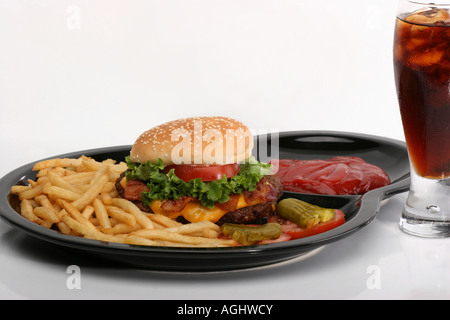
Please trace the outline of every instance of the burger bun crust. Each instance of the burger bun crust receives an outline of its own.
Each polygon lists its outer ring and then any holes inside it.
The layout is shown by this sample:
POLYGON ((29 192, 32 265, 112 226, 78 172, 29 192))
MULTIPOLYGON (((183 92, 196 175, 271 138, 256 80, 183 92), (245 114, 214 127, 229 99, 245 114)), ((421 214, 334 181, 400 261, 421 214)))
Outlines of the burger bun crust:
POLYGON ((196 117, 180 119, 164 123, 142 133, 137 139, 133 145, 130 154, 130 160, 137 163, 144 163, 148 161, 153 163, 159 158, 164 161, 165 165, 180 164, 221 165, 241 162, 247 159, 251 156, 254 145, 253 137, 249 128, 241 122, 231 118, 218 116, 216 117, 196 117))

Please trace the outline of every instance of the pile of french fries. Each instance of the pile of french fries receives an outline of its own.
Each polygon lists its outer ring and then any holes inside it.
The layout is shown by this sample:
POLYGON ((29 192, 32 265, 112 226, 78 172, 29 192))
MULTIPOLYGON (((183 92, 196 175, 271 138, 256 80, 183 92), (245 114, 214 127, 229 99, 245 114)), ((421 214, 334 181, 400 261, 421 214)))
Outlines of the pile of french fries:
POLYGON ((143 212, 132 202, 119 197, 114 183, 127 168, 125 163, 109 159, 99 162, 90 157, 82 156, 78 158, 59 158, 41 161, 34 165, 33 170, 37 172, 36 180, 28 179, 29 185, 16 185, 11 187, 11 193, 18 195, 20 202, 20 214, 25 218, 46 228, 52 228, 64 234, 83 237, 102 241, 123 243, 135 245, 154 246, 200 247, 213 247, 232 246, 236 244, 233 240, 222 239, 218 238, 221 229, 214 223, 207 221, 185 224, 180 223, 163 215, 143 212))

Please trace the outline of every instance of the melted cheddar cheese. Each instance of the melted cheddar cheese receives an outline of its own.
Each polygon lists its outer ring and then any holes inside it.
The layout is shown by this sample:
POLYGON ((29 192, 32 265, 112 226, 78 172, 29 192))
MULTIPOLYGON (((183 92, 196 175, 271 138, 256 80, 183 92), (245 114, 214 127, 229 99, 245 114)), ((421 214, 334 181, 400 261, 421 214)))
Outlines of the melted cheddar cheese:
MULTIPOLYGON (((206 221, 217 222, 221 217, 225 215, 228 211, 223 210, 216 206, 214 208, 210 209, 201 205, 199 201, 194 201, 188 202, 182 210, 178 212, 172 212, 166 211, 161 208, 163 201, 158 200, 154 200, 151 206, 152 211, 158 214, 162 214, 172 219, 175 219, 179 216, 183 216, 187 221, 192 222, 197 222, 206 221)), ((247 202, 245 201, 245 197, 241 194, 237 205, 236 210, 248 206, 247 202)))

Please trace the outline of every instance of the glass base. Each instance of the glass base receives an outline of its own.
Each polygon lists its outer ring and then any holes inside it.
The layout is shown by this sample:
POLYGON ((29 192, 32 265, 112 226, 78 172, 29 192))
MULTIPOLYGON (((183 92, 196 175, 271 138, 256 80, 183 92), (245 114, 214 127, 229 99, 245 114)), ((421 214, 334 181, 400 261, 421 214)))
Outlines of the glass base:
POLYGON ((450 183, 449 179, 429 179, 418 176, 412 171, 411 180, 411 185, 407 200, 399 223, 401 230, 413 235, 433 238, 450 237, 450 183))
POLYGON ((450 237, 450 221, 437 221, 412 218, 411 217, 402 215, 399 225, 401 230, 409 234, 417 236, 432 238, 439 238, 450 237))

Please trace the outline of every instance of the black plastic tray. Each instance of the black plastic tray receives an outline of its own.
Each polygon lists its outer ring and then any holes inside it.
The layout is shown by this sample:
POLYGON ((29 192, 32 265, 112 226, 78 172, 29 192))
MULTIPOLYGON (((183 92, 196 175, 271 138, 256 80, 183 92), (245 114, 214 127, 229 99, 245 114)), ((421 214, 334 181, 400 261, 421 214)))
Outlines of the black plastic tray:
MULTIPOLYGON (((306 238, 273 244, 223 248, 189 248, 153 247, 112 243, 65 235, 53 230, 42 227, 25 219, 17 212, 18 200, 16 196, 10 194, 10 186, 22 183, 35 178, 36 172, 31 171, 34 163, 26 164, 4 176, 0 181, 0 217, 14 227, 32 236, 60 245, 72 248, 74 252, 87 253, 129 266, 153 270, 199 272, 236 270, 271 265, 301 256, 332 242, 345 238, 367 226, 376 216, 379 210, 381 201, 393 195, 409 190, 409 164, 407 152, 404 142, 381 137, 343 132, 308 131, 296 131, 294 132, 280 132, 279 137, 279 157, 294 159, 324 159, 335 156, 357 156, 385 170, 393 182, 388 186, 371 191, 362 196, 331 196, 304 194, 285 192, 282 197, 295 197, 317 205, 340 209, 347 215, 345 224, 330 231, 306 238)), ((50 157, 77 157, 84 155, 92 157, 100 161, 109 158, 121 161, 129 154, 131 146, 116 146, 105 148, 86 150, 50 157)), ((266 141, 270 144, 270 136, 256 136, 256 140, 266 141)))

